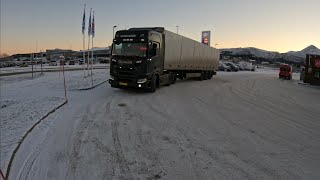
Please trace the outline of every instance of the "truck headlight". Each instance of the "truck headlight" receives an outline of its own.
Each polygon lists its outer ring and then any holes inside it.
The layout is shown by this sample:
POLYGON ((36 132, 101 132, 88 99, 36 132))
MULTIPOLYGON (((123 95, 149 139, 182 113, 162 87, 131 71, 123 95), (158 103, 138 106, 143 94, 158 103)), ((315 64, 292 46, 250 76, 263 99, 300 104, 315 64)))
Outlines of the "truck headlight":
POLYGON ((145 78, 143 79, 138 79, 137 83, 140 84, 142 84, 146 82, 148 80, 145 78))

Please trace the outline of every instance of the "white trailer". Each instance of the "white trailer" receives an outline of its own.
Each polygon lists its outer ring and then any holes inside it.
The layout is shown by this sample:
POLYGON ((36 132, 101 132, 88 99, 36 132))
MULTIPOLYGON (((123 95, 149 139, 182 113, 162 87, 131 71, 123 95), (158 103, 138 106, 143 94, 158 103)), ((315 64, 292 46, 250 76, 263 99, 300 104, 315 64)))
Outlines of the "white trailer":
POLYGON ((165 42, 164 69, 167 70, 179 70, 200 71, 198 70, 207 71, 217 71, 219 64, 219 51, 216 49, 209 46, 188 38, 169 31, 164 31, 165 42))

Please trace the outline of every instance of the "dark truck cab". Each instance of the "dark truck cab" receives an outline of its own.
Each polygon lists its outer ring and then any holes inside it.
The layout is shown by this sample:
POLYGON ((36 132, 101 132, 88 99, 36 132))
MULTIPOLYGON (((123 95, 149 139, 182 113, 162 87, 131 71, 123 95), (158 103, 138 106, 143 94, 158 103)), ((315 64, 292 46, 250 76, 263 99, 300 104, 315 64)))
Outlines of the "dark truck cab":
POLYGON ((109 82, 111 86, 116 88, 121 87, 126 87, 145 88, 150 90, 154 92, 156 88, 160 86, 160 84, 169 84, 169 76, 173 75, 170 73, 167 74, 166 78, 163 78, 164 73, 163 71, 164 55, 162 46, 163 40, 163 28, 146 29, 140 28, 132 28, 132 29, 120 31, 117 32, 113 41, 112 49, 112 53, 110 66, 110 76, 109 82), (161 81, 158 79, 161 78, 161 81))

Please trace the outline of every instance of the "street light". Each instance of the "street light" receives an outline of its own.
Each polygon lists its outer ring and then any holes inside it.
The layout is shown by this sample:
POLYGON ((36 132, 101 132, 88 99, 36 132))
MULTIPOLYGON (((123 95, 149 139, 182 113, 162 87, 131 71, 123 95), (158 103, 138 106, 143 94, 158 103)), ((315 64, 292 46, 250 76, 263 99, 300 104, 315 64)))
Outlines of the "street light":
POLYGON ((113 26, 113 40, 114 38, 114 29, 118 26, 113 26))
POLYGON ((178 30, 179 26, 176 26, 177 30, 177 34, 178 34, 178 30))

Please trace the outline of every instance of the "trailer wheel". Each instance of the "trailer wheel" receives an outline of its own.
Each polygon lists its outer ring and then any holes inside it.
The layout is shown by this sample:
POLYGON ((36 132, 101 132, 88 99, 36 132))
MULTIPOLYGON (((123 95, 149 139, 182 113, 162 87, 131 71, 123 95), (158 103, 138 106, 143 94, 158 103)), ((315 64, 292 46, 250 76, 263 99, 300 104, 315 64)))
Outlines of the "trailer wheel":
POLYGON ((206 73, 207 77, 208 80, 211 79, 211 71, 207 71, 207 75, 206 73))
POLYGON ((211 70, 209 73, 209 78, 207 79, 212 79, 213 75, 213 72, 211 70))
POLYGON ((176 77, 177 79, 176 74, 177 73, 173 73, 172 76, 172 82, 171 80, 172 84, 175 84, 176 82, 176 77))
POLYGON ((204 72, 202 71, 201 70, 201 75, 199 79, 201 81, 205 80, 204 76, 204 72))
POLYGON ((204 74, 204 80, 207 80, 208 78, 208 71, 205 71, 204 74))

